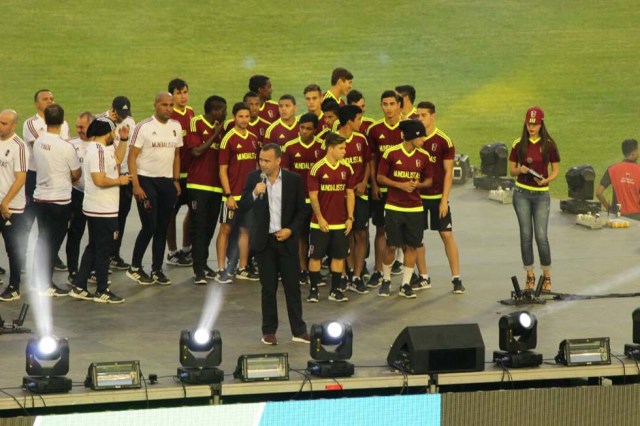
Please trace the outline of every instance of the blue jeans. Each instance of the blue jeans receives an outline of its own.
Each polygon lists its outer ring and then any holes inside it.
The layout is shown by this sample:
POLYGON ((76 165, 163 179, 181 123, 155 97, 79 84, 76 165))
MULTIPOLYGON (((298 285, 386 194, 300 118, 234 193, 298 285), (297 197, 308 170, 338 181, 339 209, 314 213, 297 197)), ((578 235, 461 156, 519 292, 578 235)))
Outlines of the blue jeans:
POLYGON ((534 230, 541 265, 543 269, 548 269, 551 265, 551 256, 547 233, 550 205, 550 197, 548 191, 530 191, 522 188, 516 187, 513 194, 513 205, 518 219, 520 232, 521 255, 525 269, 531 269, 534 264, 533 241, 534 230))

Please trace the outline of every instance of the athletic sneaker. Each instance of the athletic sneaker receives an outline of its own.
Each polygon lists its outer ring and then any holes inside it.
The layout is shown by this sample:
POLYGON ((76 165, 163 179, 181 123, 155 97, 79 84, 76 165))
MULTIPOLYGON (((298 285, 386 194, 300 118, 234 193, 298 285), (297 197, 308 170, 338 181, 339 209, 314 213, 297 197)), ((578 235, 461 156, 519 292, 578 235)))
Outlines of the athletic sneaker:
POLYGON ((92 300, 94 299, 94 295, 87 290, 82 288, 78 286, 73 285, 72 284, 71 289, 69 292, 69 296, 77 299, 86 300, 92 300))
POLYGON ((380 286, 383 278, 382 273, 378 271, 374 271, 369 280, 367 284, 367 287, 372 288, 376 288, 380 286))
POLYGON ((195 276, 193 280, 195 285, 205 285, 208 283, 206 278, 204 274, 199 274, 195 276))
POLYGON ((64 290, 55 285, 55 283, 51 283, 47 290, 40 292, 40 295, 50 297, 61 297, 68 296, 69 291, 68 290, 64 290))
POLYGON ((275 334, 264 334, 261 340, 262 342, 263 343, 267 345, 277 345, 277 339, 275 334))
POLYGON ((67 281, 69 285, 73 286, 74 285, 74 281, 77 274, 76 272, 70 272, 68 276, 68 277, 67 281))
POLYGON ((101 292, 96 292, 94 296, 93 301, 98 303, 119 304, 124 303, 125 299, 118 296, 111 292, 108 287, 105 291, 101 292))
POLYGON ((350 299, 344 295, 342 291, 338 290, 338 291, 331 291, 328 297, 328 300, 338 302, 346 302, 350 299))
POLYGON ((115 256, 111 257, 110 264, 110 268, 120 270, 127 270, 130 266, 131 265, 127 263, 118 255, 119 256, 115 256))
POLYGON ((21 299, 20 298, 20 291, 11 286, 7 286, 3 292, 0 296, 0 301, 7 302, 17 300, 21 299))
POLYGON ((66 264, 61 260, 59 256, 58 255, 54 262, 54 270, 59 271, 67 271, 68 269, 66 264))
POLYGON ((172 281, 167 277, 161 269, 154 271, 152 271, 151 276, 153 280, 157 283, 161 285, 171 285, 172 281))
MULTIPOLYGON (((97 284, 97 277, 95 271, 92 271, 87 279, 87 282, 93 284, 97 284)), ((108 280, 107 284, 110 285, 112 284, 111 280, 108 279, 108 280)))
POLYGON ((345 276, 341 276, 340 280, 339 289, 343 293, 347 291, 348 287, 348 278, 345 276))
POLYGON ((453 287, 453 291, 451 291, 455 294, 464 294, 466 290, 464 286, 463 286, 460 278, 454 278, 452 281, 453 287))
POLYGON ((402 297, 404 297, 410 299, 416 298, 416 294, 413 291, 410 284, 403 284, 400 289, 398 295, 402 297))
POLYGON ((226 270, 219 270, 215 278, 216 281, 221 284, 229 284, 233 283, 233 280, 226 270))
POLYGON ((172 254, 167 254, 167 263, 171 265, 183 267, 191 266, 193 262, 186 257, 184 253, 180 249, 178 251, 172 254))
POLYGON ((302 343, 310 343, 310 337, 308 333, 306 332, 304 332, 304 333, 297 336, 293 336, 292 339, 293 342, 302 343))
POLYGON ((210 279, 212 280, 216 278, 217 274, 216 272, 209 267, 205 265, 204 270, 204 275, 206 279, 210 279))
POLYGON ((151 285, 155 283, 155 280, 150 277, 142 268, 129 267, 125 274, 129 278, 135 281, 140 285, 151 285))
POLYGON ((390 287, 391 283, 390 280, 382 280, 382 282, 378 292, 378 296, 384 297, 388 297, 390 294, 390 287))
POLYGON ((189 262, 193 263, 192 252, 193 254, 192 250, 190 250, 187 252, 186 252, 182 250, 181 251, 185 259, 189 262))
POLYGON ((364 283, 361 278, 355 278, 354 280, 349 287, 349 290, 361 294, 365 294, 369 293, 369 291, 367 287, 364 283))
POLYGON ((352 283, 354 278, 354 270, 350 268, 347 268, 347 279, 348 283, 352 283))
POLYGON ((392 265, 391 275, 399 275, 403 273, 403 264, 400 262, 396 260, 395 260, 392 265))
POLYGON ((319 301, 319 292, 316 288, 316 290, 311 289, 313 290, 310 290, 309 294, 306 299, 307 302, 310 303, 318 303, 319 301))
POLYGON ((299 283, 301 285, 305 285, 309 283, 309 275, 308 271, 302 271, 300 272, 299 283))
POLYGON ((235 275, 235 278, 241 280, 255 281, 259 281, 259 276, 247 268, 239 268, 235 275))
POLYGON ((411 283, 411 288, 415 291, 417 291, 425 289, 430 289, 431 287, 431 281, 429 276, 429 278, 425 278, 419 277, 420 278, 416 281, 411 283))

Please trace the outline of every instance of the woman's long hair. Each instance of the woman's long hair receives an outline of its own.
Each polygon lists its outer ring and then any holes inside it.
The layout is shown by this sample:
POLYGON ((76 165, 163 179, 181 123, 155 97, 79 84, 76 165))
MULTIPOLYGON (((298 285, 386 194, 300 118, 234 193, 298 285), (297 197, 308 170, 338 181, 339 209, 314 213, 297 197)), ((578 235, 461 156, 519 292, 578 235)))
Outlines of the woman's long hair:
MULTIPOLYGON (((542 154, 544 163, 548 163, 549 155, 549 150, 552 148, 556 148, 556 143, 547 130, 544 121, 542 121, 539 135, 541 139, 542 154)), ((518 163, 527 165, 526 161, 529 144, 529 134, 526 123, 523 126, 522 134, 519 142, 518 163)))

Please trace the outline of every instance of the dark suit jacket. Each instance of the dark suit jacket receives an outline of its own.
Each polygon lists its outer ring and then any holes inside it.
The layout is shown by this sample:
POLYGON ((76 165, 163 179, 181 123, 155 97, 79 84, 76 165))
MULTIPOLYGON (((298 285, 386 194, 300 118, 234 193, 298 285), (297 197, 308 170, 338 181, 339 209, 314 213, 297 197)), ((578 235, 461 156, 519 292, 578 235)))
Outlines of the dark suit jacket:
MULTIPOLYGON (((291 254, 297 254, 299 234, 306 211, 304 189, 300 175, 282 168, 282 192, 281 227, 291 229, 292 235, 284 242, 291 254)), ((264 250, 269 236, 269 225, 270 217, 268 199, 268 190, 262 199, 253 200, 253 191, 257 183, 261 181, 260 177, 261 171, 257 170, 250 173, 247 177, 245 187, 238 207, 246 211, 253 210, 253 219, 250 232, 250 248, 258 252, 264 250)))

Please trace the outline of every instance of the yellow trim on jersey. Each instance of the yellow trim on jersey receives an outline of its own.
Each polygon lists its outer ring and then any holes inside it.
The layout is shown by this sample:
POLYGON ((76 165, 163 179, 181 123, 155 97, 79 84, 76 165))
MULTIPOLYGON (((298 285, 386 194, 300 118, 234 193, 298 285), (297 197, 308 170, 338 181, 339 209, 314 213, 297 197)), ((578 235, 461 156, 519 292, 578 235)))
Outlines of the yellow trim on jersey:
POLYGON ((339 104, 340 104, 341 100, 340 98, 336 97, 330 89, 324 94, 322 101, 327 100, 325 99, 330 98, 334 100, 339 104))
POLYGON ((533 144, 536 144, 541 141, 541 139, 539 136, 538 138, 534 140, 534 139, 529 138, 529 142, 533 144))
POLYGON ((303 142, 302 141, 299 135, 297 138, 290 141, 285 144, 282 149, 283 152, 286 152, 287 148, 295 144, 299 144, 305 148, 305 149, 309 149, 311 147, 315 144, 323 144, 322 140, 320 140, 316 135, 308 145, 303 142))
POLYGON ((179 175, 180 178, 186 178, 188 175, 188 173, 186 172, 181 172, 179 175))
POLYGON ((244 136, 238 132, 234 126, 225 136, 220 144, 220 149, 223 149, 226 145, 227 141, 231 138, 231 136, 235 134, 242 138, 242 139, 247 140, 250 134, 253 134, 249 130, 245 129, 246 132, 244 136))
POLYGON ((186 187, 189 189, 193 189, 205 191, 218 193, 222 193, 222 188, 199 184, 191 183, 187 183, 186 187))
POLYGON ((210 123, 204 116, 205 115, 199 115, 193 117, 190 122, 190 130, 194 133, 197 129, 196 125, 198 121, 203 121, 210 129, 214 129, 215 125, 210 123))
POLYGON ((436 199, 442 199, 443 194, 438 194, 436 195, 420 195, 421 199, 429 200, 436 199))
MULTIPOLYGON (((328 229, 331 230, 339 230, 346 229, 346 225, 344 224, 340 224, 342 225, 328 225, 328 229)), ((320 229, 320 227, 318 224, 312 223, 310 224, 310 228, 316 229, 320 229)))
POLYGON ((421 148, 415 148, 411 153, 407 152, 404 148, 404 144, 403 143, 399 143, 399 144, 392 146, 391 146, 386 150, 384 151, 383 156, 384 159, 387 159, 389 153, 398 150, 402 150, 405 155, 410 158, 414 155, 415 152, 420 152, 427 155, 429 158, 430 163, 431 161, 431 156, 428 152, 421 148))
POLYGON ((369 199, 368 195, 364 194, 358 197, 362 199, 364 199, 362 200, 368 201, 369 199))
POLYGON ((192 111, 194 110, 189 106, 185 106, 185 110, 183 111, 177 110, 174 106, 173 111, 183 116, 186 115, 189 110, 192 111))
POLYGON ((384 208, 387 210, 390 210, 402 212, 423 212, 424 210, 422 205, 418 207, 402 207, 389 204, 385 204, 384 208))
MULTIPOLYGON (((241 195, 235 195, 237 196, 233 196, 233 197, 236 201, 240 201, 241 197, 241 195)), ((228 197, 223 196, 222 199, 222 201, 223 203, 227 201, 228 197)))
POLYGON ((267 100, 259 107, 259 111, 263 111, 266 104, 272 104, 278 106, 278 103, 272 100, 267 100))
POLYGON ((347 162, 343 160, 339 160, 335 165, 336 166, 331 165, 327 159, 327 157, 325 156, 315 164, 312 168, 310 172, 310 174, 314 175, 318 168, 325 164, 333 170, 335 170, 338 168, 340 164, 343 164, 348 167, 352 174, 353 174, 353 169, 347 162))
MULTIPOLYGON (((263 118, 259 116, 257 116, 257 117, 252 123, 250 120, 249 125, 250 126, 254 126, 261 121, 262 121, 270 125, 272 123, 270 123, 266 120, 263 118)), ((230 119, 226 121, 231 121, 234 119, 230 119)))
POLYGON ((223 129, 228 127, 230 124, 234 123, 234 119, 232 118, 228 118, 230 119, 225 120, 223 124, 223 129))
POLYGON ((531 191, 541 192, 545 191, 549 191, 549 187, 548 186, 542 187, 536 187, 522 184, 522 183, 516 181, 515 185, 518 187, 531 191))
POLYGON ((453 147, 453 144, 450 138, 443 132, 438 128, 436 126, 435 131, 425 137, 425 142, 426 142, 431 138, 437 134, 447 141, 448 147, 453 147))
POLYGON ((266 131, 265 136, 266 139, 270 138, 271 134, 271 133, 275 127, 279 124, 289 131, 292 131, 297 126, 298 122, 297 116, 294 120, 293 125, 289 126, 284 123, 281 118, 272 123, 266 131))

